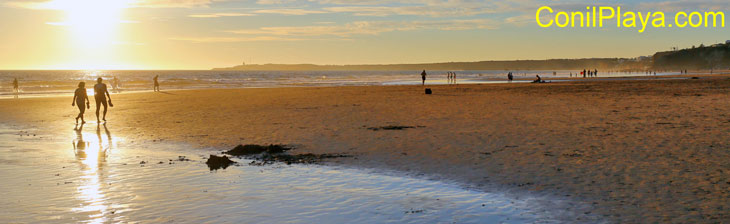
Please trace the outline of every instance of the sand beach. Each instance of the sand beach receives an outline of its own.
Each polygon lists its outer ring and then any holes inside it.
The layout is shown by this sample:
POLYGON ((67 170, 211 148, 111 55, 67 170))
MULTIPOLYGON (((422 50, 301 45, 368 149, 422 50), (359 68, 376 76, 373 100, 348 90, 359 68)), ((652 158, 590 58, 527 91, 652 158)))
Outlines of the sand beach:
MULTIPOLYGON (((627 79, 590 82, 558 82, 542 84, 482 84, 429 86, 435 93, 425 96, 422 86, 378 86, 210 89, 112 94, 115 106, 110 108, 107 125, 113 127, 114 136, 122 136, 124 141, 144 145, 167 143, 182 143, 201 150, 202 155, 213 154, 240 144, 287 144, 295 147, 291 154, 316 153, 339 153, 353 156, 326 160, 325 164, 354 168, 393 170, 412 176, 459 183, 465 187, 487 192, 502 191, 517 197, 522 194, 541 195, 569 200, 575 203, 560 207, 581 214, 569 221, 580 222, 586 216, 598 216, 603 222, 632 223, 719 223, 730 221, 730 162, 730 75, 714 75, 691 78, 649 80, 627 79)), ((71 97, 0 99, 0 122, 47 133, 69 133, 74 126, 75 107, 70 106, 71 97)), ((85 116, 91 127, 96 126, 92 108, 85 116)))

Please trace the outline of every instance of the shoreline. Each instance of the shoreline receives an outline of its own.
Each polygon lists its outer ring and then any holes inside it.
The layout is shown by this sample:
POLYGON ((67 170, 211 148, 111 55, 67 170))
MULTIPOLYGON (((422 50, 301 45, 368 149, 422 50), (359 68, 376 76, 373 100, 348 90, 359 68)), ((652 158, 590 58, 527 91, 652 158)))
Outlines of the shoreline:
MULTIPOLYGON (((497 185, 516 192, 535 192, 576 199, 598 207, 592 213, 606 215, 608 220, 623 221, 690 222, 713 218, 720 221, 730 219, 716 208, 728 205, 721 199, 730 195, 721 180, 729 177, 723 164, 730 156, 727 151, 711 150, 730 146, 729 138, 722 136, 730 130, 730 119, 721 108, 728 108, 728 76, 718 75, 711 78, 650 81, 627 80, 588 82, 558 82, 550 84, 434 85, 434 96, 423 95, 421 86, 379 86, 182 90, 159 94, 147 92, 114 95, 115 107, 110 109, 110 122, 122 128, 116 132, 131 139, 148 142, 163 141, 184 142, 206 149, 228 149, 237 144, 290 144, 298 146, 294 153, 351 153, 358 159, 336 159, 334 163, 357 167, 389 169, 450 180, 487 189, 497 185), (388 125, 415 126, 405 130, 369 130, 388 125), (674 193, 706 188, 709 193, 674 193), (660 198, 653 188, 669 196, 660 198)), ((67 104, 65 97, 0 99, 0 121, 25 123, 38 127, 49 127, 48 132, 59 132, 73 122, 74 108, 67 104)))
MULTIPOLYGON (((416 80, 410 81, 389 81, 378 84, 370 84, 364 81, 359 84, 342 84, 338 85, 318 84, 313 83, 305 84, 284 84, 268 86, 237 86, 230 84, 225 84, 217 86, 182 88, 178 85, 173 85, 178 88, 165 89, 165 91, 207 90, 234 89, 265 89, 288 88, 313 88, 336 87, 352 87, 375 86, 421 86, 420 81, 416 80)), ((582 78, 580 77, 555 77, 548 74, 544 75, 543 80, 549 81, 566 82, 596 82, 626 80, 661 80, 682 79, 696 77, 709 78, 728 75, 724 73, 717 74, 701 73, 696 74, 682 74, 660 75, 656 76, 648 75, 637 75, 615 76, 593 77, 582 78)), ((11 92, 4 92, 0 94, 0 99, 11 99, 19 97, 27 98, 50 97, 61 97, 72 96, 73 89, 67 90, 49 90, 38 92, 21 92, 19 95, 11 92)), ((531 83, 535 77, 527 76, 516 76, 514 82, 510 82, 506 80, 489 78, 487 79, 458 79, 456 85, 482 85, 531 83)), ((136 89, 122 89, 109 91, 110 93, 117 94, 139 93, 152 92, 152 90, 135 88, 136 89)), ((432 78, 427 80, 426 86, 442 86, 455 85, 448 83, 446 79, 434 79, 432 78)))

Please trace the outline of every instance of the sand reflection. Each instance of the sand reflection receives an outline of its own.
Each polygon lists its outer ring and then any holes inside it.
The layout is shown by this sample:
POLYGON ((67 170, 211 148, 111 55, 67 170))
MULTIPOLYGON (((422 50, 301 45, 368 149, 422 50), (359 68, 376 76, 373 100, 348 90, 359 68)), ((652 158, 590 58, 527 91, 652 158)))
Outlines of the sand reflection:
POLYGON ((79 125, 74 128, 76 134, 76 138, 73 142, 74 152, 81 169, 80 184, 78 188, 76 197, 83 202, 78 207, 71 210, 74 212, 81 213, 88 216, 88 223, 104 223, 108 221, 107 217, 110 213, 110 208, 104 186, 106 185, 104 171, 107 157, 114 145, 113 139, 106 125, 97 125, 95 136, 91 133, 83 133, 84 124, 79 125), (104 138, 101 131, 103 126, 105 138, 104 138))

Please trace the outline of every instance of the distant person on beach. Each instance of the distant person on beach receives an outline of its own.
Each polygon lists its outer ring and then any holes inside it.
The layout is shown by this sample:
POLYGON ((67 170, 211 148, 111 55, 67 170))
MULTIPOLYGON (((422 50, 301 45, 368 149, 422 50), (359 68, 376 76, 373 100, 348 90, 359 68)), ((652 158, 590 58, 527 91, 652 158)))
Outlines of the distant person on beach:
POLYGON ((112 86, 113 90, 118 90, 118 89, 120 85, 120 81, 115 75, 112 81, 112 86))
POLYGON ((17 78, 14 78, 13 83, 13 89, 14 93, 19 93, 19 84, 17 78))
POLYGON ((101 77, 97 79, 97 83, 94 87, 96 107, 96 112, 97 122, 100 122, 99 117, 100 104, 103 105, 104 109, 103 114, 103 120, 106 121, 107 108, 108 106, 112 106, 113 107, 112 101, 109 93, 106 84, 102 83, 102 79, 101 77), (107 96, 108 98, 108 105, 107 102, 107 96))
POLYGON ((154 83, 154 87, 153 91, 159 92, 160 91, 159 86, 159 84, 158 79, 159 75, 156 75, 153 79, 154 83))
POLYGON ((425 85, 425 82, 427 74, 424 69, 421 74, 422 78, 422 85, 425 85))
MULTIPOLYGON (((78 106, 79 112, 78 116, 75 119, 77 125, 80 117, 82 124, 85 124, 84 115, 86 109, 90 109, 90 104, 86 90, 85 86, 85 82, 79 82, 78 87, 75 91, 74 96, 72 102, 72 106, 78 106), (86 107, 84 107, 84 102, 86 102, 86 107)), ((97 110, 97 117, 98 115, 98 108, 97 110)))
POLYGON ((533 83, 542 83, 544 82, 539 75, 536 75, 536 80, 533 81, 533 83))
POLYGON ((596 78, 598 73, 597 69, 596 70, 595 68, 593 73, 596 78))
POLYGON ((580 73, 583 75, 583 78, 586 78, 587 72, 585 69, 580 73))
POLYGON ((512 72, 509 72, 507 76, 508 80, 509 84, 510 83, 512 82, 514 78, 512 72))

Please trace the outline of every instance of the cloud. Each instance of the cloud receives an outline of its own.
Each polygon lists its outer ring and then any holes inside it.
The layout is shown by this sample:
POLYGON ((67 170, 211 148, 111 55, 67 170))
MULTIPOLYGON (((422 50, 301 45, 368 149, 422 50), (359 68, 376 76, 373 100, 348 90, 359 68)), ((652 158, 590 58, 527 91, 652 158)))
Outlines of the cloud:
POLYGON ((425 30, 463 30, 486 29, 495 29, 498 24, 492 20, 484 19, 475 19, 471 20, 447 20, 425 21, 363 21, 353 22, 341 25, 295 26, 297 27, 263 27, 258 29, 236 30, 226 31, 230 33, 245 35, 291 36, 303 37, 320 36, 330 36, 347 37, 355 35, 376 35, 387 32, 400 31, 425 30))
POLYGON ((444 31, 486 29, 495 29, 498 24, 494 21, 486 19, 476 19, 472 20, 445 20, 423 21, 361 21, 348 23, 340 25, 325 23, 316 23, 320 25, 308 26, 270 27, 264 27, 256 29, 236 30, 226 31, 227 33, 239 35, 238 36, 218 37, 183 37, 169 38, 172 40, 185 41, 199 43, 240 42, 265 41, 300 41, 307 40, 352 41, 352 36, 361 35, 378 35, 382 33, 400 31, 429 30, 440 30, 444 31))
POLYGON ((257 3, 258 4, 266 5, 281 4, 285 4, 289 3, 296 2, 296 0, 258 0, 257 3))
MULTIPOLYGON (((209 7, 214 3, 224 1, 226 0, 125 0, 127 1, 119 0, 109 0, 111 4, 121 4, 131 8, 186 8, 205 7, 209 7)), ((10 7, 43 10, 52 10, 72 6, 80 6, 86 4, 100 4, 102 0, 33 0, 21 1, 13 0, 5 3, 4 5, 10 7)))
POLYGON ((298 38, 279 37, 269 36, 259 36, 257 37, 180 37, 170 38, 170 40, 184 41, 200 43, 210 43, 231 42, 242 42, 265 41, 291 41, 302 40, 298 38))
POLYGON ((266 9, 262 10, 258 10, 254 12, 256 13, 263 14, 273 14, 292 15, 304 15, 315 14, 319 14, 328 13, 325 11, 314 10, 296 9, 266 9))
POLYGON ((532 0, 503 1, 483 0, 412 0, 400 1, 378 0, 359 1, 349 0, 317 0, 321 4, 337 5, 335 6, 325 7, 324 10, 341 13, 351 13, 357 16, 378 16, 382 17, 396 15, 422 16, 433 17, 459 17, 472 16, 488 14, 514 12, 519 11, 526 11, 532 4, 532 0))
POLYGON ((418 16, 441 17, 449 17, 470 16, 491 13, 496 13, 493 9, 481 7, 467 8, 445 8, 434 6, 405 6, 401 7, 379 6, 348 6, 346 7, 328 7, 323 9, 331 12, 344 13, 351 13, 357 16, 377 16, 382 17, 396 15, 409 15, 418 16))
POLYGON ((254 16, 257 14, 243 13, 212 13, 208 14, 193 14, 189 15, 189 17, 198 18, 210 18, 229 17, 235 17, 250 16, 254 16))
POLYGON ((674 1, 650 2, 639 3, 639 8, 648 10, 657 11, 673 12, 693 10, 710 10, 719 11, 726 10, 730 9, 730 4, 728 4, 727 0, 676 0, 674 1))
MULTIPOLYGON (((523 15, 515 16, 504 19, 504 23, 513 25, 518 26, 525 26, 529 24, 530 23, 535 23, 535 15, 525 14, 523 15)), ((544 20, 548 17, 544 17, 543 21, 544 20)))
POLYGON ((187 8, 204 7, 208 7, 215 2, 220 2, 224 0, 134 0, 131 5, 135 7, 152 8, 187 8))

